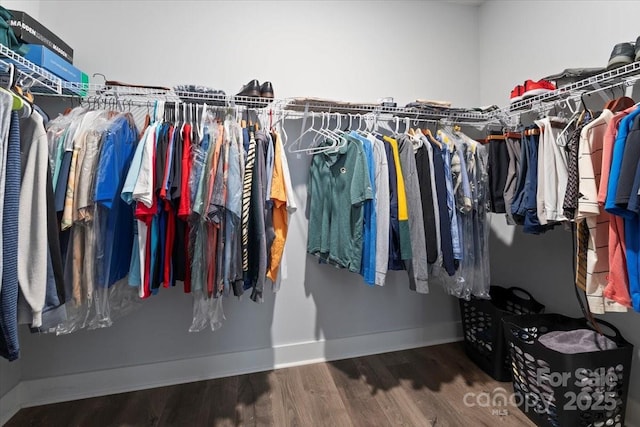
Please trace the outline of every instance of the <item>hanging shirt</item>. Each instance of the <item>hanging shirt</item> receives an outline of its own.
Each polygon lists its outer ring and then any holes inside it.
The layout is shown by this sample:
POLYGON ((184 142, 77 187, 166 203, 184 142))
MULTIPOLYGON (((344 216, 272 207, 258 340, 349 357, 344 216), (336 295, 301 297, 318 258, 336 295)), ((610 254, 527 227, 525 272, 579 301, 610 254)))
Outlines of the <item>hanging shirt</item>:
MULTIPOLYGON (((437 274, 438 270, 442 263, 441 236, 440 217, 440 204, 437 189, 435 170, 435 164, 434 149, 428 138, 422 134, 421 138, 424 147, 426 147, 428 158, 428 163, 432 196, 432 200, 434 212, 436 245, 437 257, 430 269, 437 274)), ((420 131, 419 135, 423 133, 420 131)))
MULTIPOLYGON (((8 142, 12 112, 13 98, 10 93, 3 91, 0 95, 0 219, 2 218, 4 210, 4 194, 6 179, 7 153, 8 147, 8 142)), ((2 261, 3 257, 2 230, 2 226, 0 226, 0 292, 2 285, 2 275, 3 265, 2 261)), ((0 306, 2 303, 0 300, 0 306)))
MULTIPOLYGON (((289 218, 297 209, 297 205, 295 193, 294 193, 290 175, 286 153, 284 149, 284 144, 280 144, 282 167, 285 185, 286 196, 287 200, 286 205, 289 218)), ((286 258, 288 253, 285 251, 281 259, 279 280, 274 283, 274 292, 278 289, 282 280, 286 279, 288 274, 286 258)), ((280 140, 280 135, 276 132, 276 138, 280 140)))
POLYGON ((616 189, 615 200, 615 204, 623 210, 627 210, 628 203, 631 195, 637 166, 640 161, 640 115, 635 115, 631 124, 628 134, 620 167, 620 172, 616 189))
POLYGON ((391 145, 393 155, 396 168, 397 189, 398 199, 398 216, 399 232, 401 255, 402 260, 407 260, 412 258, 411 244, 411 240, 408 219, 408 211, 406 195, 406 190, 404 184, 404 179, 399 157, 398 143, 395 139, 385 136, 383 139, 391 145))
POLYGON ((242 211, 242 190, 244 171, 244 152, 242 138, 242 130, 236 122, 227 121, 225 125, 228 130, 224 132, 229 136, 227 195, 225 207, 225 230, 224 275, 226 280, 225 287, 231 287, 236 297, 243 293, 243 282, 241 232, 240 222, 242 211))
MULTIPOLYGON (((242 252, 243 272, 248 272, 249 266, 248 262, 249 240, 249 222, 251 199, 253 175, 254 173, 254 166, 256 158, 256 143, 253 131, 249 133, 248 132, 249 142, 247 148, 247 154, 243 179, 242 211, 241 222, 242 244, 242 252)), ((242 135, 246 135, 244 130, 242 135)))
POLYGON ((360 141, 350 140, 336 151, 325 152, 314 155, 311 167, 310 180, 310 210, 308 252, 318 256, 330 263, 348 269, 352 272, 360 272, 362 257, 364 213, 364 202, 373 198, 373 192, 370 185, 366 157, 360 141))
POLYGON ((634 106, 623 111, 616 113, 608 126, 603 146, 602 169, 601 182, 598 191, 598 201, 601 205, 605 205, 609 187, 609 180, 611 171, 613 152, 618 128, 620 121, 637 108, 634 106))
POLYGON ((433 190, 431 176, 433 167, 430 163, 427 146, 431 147, 423 142, 422 144, 415 152, 416 171, 421 195, 421 204, 423 216, 423 223, 427 256, 427 262, 430 264, 436 263, 438 256, 438 248, 439 244, 437 240, 435 215, 435 211, 433 201, 433 190))
POLYGON ((185 221, 191 213, 191 202, 189 182, 191 174, 192 164, 191 141, 191 124, 186 123, 182 130, 183 149, 182 152, 182 172, 180 178, 180 202, 178 210, 178 214, 179 218, 185 221))
POLYGON ((72 226, 73 220, 74 195, 76 186, 76 178, 79 170, 78 161, 81 150, 84 144, 84 140, 87 130, 93 122, 102 112, 92 111, 84 115, 73 138, 70 143, 73 147, 68 180, 66 184, 67 186, 65 196, 64 206, 61 223, 61 232, 72 226))
MULTIPOLYGON (((604 291, 604 296, 621 304, 627 306, 631 307, 631 299, 629 293, 629 284, 627 272, 625 253, 626 249, 625 242, 624 220, 620 216, 614 215, 609 215, 609 238, 608 242, 609 252, 608 256, 609 260, 609 274, 607 280, 607 285, 604 291)), ((619 123, 631 110, 627 110, 616 114, 610 120, 605 132, 603 140, 603 151, 601 176, 600 185, 598 189, 598 201, 601 206, 604 205, 607 197, 613 150, 619 123)))
POLYGON ((122 198, 117 196, 122 193, 126 178, 125 172, 129 169, 135 152, 138 133, 132 117, 122 116, 115 120, 106 133, 104 137, 99 161, 97 165, 95 185, 95 200, 102 212, 102 218, 106 225, 106 231, 103 250, 104 276, 98 278, 98 284, 109 286, 128 275, 133 245, 133 234, 132 225, 134 220, 132 208, 122 198))
POLYGON ((509 157, 509 163, 505 185, 504 194, 505 209, 507 218, 507 224, 515 225, 511 208, 515 196, 518 177, 520 175, 521 161, 521 139, 519 138, 507 137, 505 144, 506 144, 509 157))
POLYGON ((373 154, 373 147, 372 142, 352 131, 347 137, 359 141, 362 145, 367 163, 369 184, 371 187, 374 198, 364 201, 364 221, 362 262, 360 272, 366 284, 375 285, 376 266, 376 226, 377 221, 375 207, 375 168, 373 154))
POLYGON ((376 240, 375 269, 376 273, 375 278, 375 284, 382 287, 385 283, 389 260, 389 226, 390 218, 389 169, 386 156, 384 143, 376 138, 372 134, 368 138, 373 145, 374 179, 375 196, 374 200, 376 216, 376 240))
MULTIPOLYGON (((148 126, 144 131, 136 148, 125 179, 121 193, 121 197, 123 201, 130 205, 134 202, 133 195, 134 188, 140 171, 145 144, 150 132, 154 132, 154 126, 148 126)), ((130 286, 141 287, 141 280, 140 257, 139 247, 138 220, 133 219, 132 224, 133 240, 131 254, 131 260, 129 270, 128 282, 130 286)))
POLYGON ((411 259, 405 261, 409 277, 410 289, 420 293, 428 293, 428 272, 427 249, 425 239, 424 223, 420 187, 416 167, 414 149, 411 139, 406 135, 402 135, 399 139, 399 147, 400 161, 403 171, 403 177, 406 190, 411 249, 413 255, 411 259))
POLYGON ((445 165, 445 156, 448 156, 444 145, 440 148, 436 145, 431 143, 434 155, 433 158, 434 170, 434 174, 436 185, 436 193, 438 202, 440 225, 441 251, 442 253, 442 265, 449 276, 454 276, 456 269, 456 265, 453 248, 452 237, 451 215, 449 211, 449 200, 447 180, 447 175, 445 165))
MULTIPOLYGON (((627 210, 625 205, 616 204, 619 195, 617 191, 618 187, 630 187, 629 183, 630 179, 621 182, 619 177, 623 176, 623 170, 627 144, 636 144, 638 129, 634 129, 635 118, 640 114, 640 109, 636 108, 620 121, 613 151, 605 208, 608 212, 624 218, 624 232, 626 261, 629 283, 629 291, 634 309, 640 312, 640 271, 638 267, 640 252, 640 224, 634 212, 627 210)), ((630 172, 625 177, 630 177, 630 172)), ((621 193, 625 193, 624 189, 621 193)))
MULTIPOLYGON (((582 130, 591 118, 591 114, 585 114, 584 118, 576 127, 573 122, 571 127, 566 129, 569 135, 565 149, 567 154, 568 174, 567 186, 563 203, 563 209, 564 215, 570 220, 574 220, 578 206, 579 174, 579 151, 580 137, 582 130)), ((598 155, 600 160, 599 169, 601 165, 601 143, 598 155)), ((597 204, 597 196, 593 201, 597 204)))
MULTIPOLYGON (((4 202, 2 216, 2 277, 2 286, 0 294, 0 302, 3 308, 0 313, 0 317, 3 327, 3 332, 0 336, 0 355, 10 361, 17 359, 19 354, 18 318, 17 309, 20 285, 18 281, 19 274, 18 269, 19 239, 21 188, 21 161, 20 120, 16 111, 11 111, 10 116, 10 124, 8 138, 6 142, 6 163, 3 168, 5 174, 4 191, 1 196, 4 202)), ((43 296, 36 295, 33 301, 37 301, 36 307, 40 306, 40 300, 44 306, 44 293, 43 296)), ((5 106, 10 112, 11 99, 5 99, 5 106)))
POLYGON ((274 169, 275 154, 274 141, 269 133, 265 132, 265 135, 268 141, 266 144, 266 191, 267 197, 266 201, 270 201, 271 188, 274 169))
POLYGON ((273 172, 273 141, 269 133, 262 131, 258 131, 256 134, 256 139, 261 141, 259 142, 263 144, 265 151, 265 194, 264 217, 265 229, 266 251, 267 255, 269 254, 275 237, 275 234, 273 226, 273 205, 270 199, 270 182, 273 172), (269 171, 271 168, 271 174, 269 171))
POLYGON ((248 269, 247 276, 248 280, 245 280, 245 288, 247 285, 252 288, 251 299, 256 302, 263 302, 263 297, 264 283, 266 278, 267 266, 267 239, 265 227, 266 173, 266 139, 255 137, 255 158, 251 189, 249 218, 248 229, 248 269))
POLYGON ((55 191, 62 161, 65 153, 64 146, 64 142, 68 129, 68 123, 67 126, 61 127, 51 125, 47 131, 49 143, 49 151, 51 167, 53 174, 52 180, 53 184, 53 190, 55 191))
POLYGON ((389 204, 390 208, 389 233, 388 270, 404 270, 405 267, 402 261, 398 215, 398 193, 396 168, 396 164, 392 148, 389 143, 384 143, 385 153, 387 161, 389 175, 389 204))
POLYGON ((168 157, 172 125, 167 122, 162 124, 157 143, 155 162, 154 192, 156 196, 157 205, 154 220, 157 224, 157 238, 155 251, 157 255, 152 262, 153 268, 152 289, 156 294, 161 285, 168 286, 170 285, 164 282, 165 274, 165 270, 167 266, 167 255, 166 251, 169 226, 169 211, 166 207, 166 190, 164 190, 166 183, 165 178, 167 174, 167 168, 171 166, 168 163, 168 157))
POLYGON ((192 148, 193 158, 192 171, 189 183, 192 200, 191 206, 194 214, 191 223, 194 228, 190 236, 190 247, 194 249, 190 254, 192 258, 191 267, 192 291, 202 291, 206 290, 208 295, 212 295, 214 288, 217 246, 217 234, 214 235, 213 231, 205 219, 210 216, 208 212, 210 200, 210 191, 215 183, 215 176, 217 169, 217 158, 214 159, 215 153, 220 153, 220 147, 222 143, 222 137, 217 130, 217 125, 209 124, 203 128, 202 140, 199 145, 195 143, 192 148))
POLYGON ((578 161, 578 208, 576 212, 576 219, 586 218, 589 234, 586 261, 586 289, 589 308, 592 313, 602 314, 606 311, 626 311, 626 307, 603 296, 609 273, 608 247, 610 214, 604 210, 600 210, 597 199, 601 176, 603 141, 608 124, 614 116, 610 110, 604 110, 600 116, 586 125, 579 127, 578 161))
POLYGON ((132 198, 138 202, 135 209, 135 216, 137 220, 139 259, 141 285, 140 283, 139 297, 145 298, 151 295, 150 284, 150 259, 151 253, 150 249, 151 227, 153 219, 157 211, 155 204, 154 182, 154 178, 156 134, 159 130, 160 123, 152 124, 145 140, 139 143, 144 143, 140 168, 135 186, 133 191, 132 198))
POLYGON ((516 181, 511 207, 511 216, 515 224, 522 225, 524 224, 524 217, 526 212, 525 201, 525 185, 528 174, 529 158, 529 152, 527 146, 529 137, 526 129, 523 133, 523 138, 520 144, 519 168, 516 181))
POLYGON ((270 250, 267 277, 275 284, 281 260, 284 250, 288 229, 288 223, 287 200, 285 180, 282 161, 283 154, 282 143, 278 135, 276 135, 275 142, 273 172, 269 198, 273 203, 273 224, 275 236, 273 243, 270 250))
POLYGON ((31 309, 31 323, 33 327, 40 327, 42 320, 42 311, 45 303, 46 287, 47 255, 48 247, 47 232, 46 180, 48 161, 48 144, 42 118, 38 113, 34 113, 20 121, 21 180, 20 187, 19 216, 18 222, 17 275, 22 295, 31 309))
POLYGON ((209 149, 210 145, 215 143, 216 135, 211 135, 212 129, 205 129, 200 146, 193 148, 193 161, 190 181, 191 205, 192 212, 202 216, 203 212, 205 198, 208 198, 208 190, 205 190, 205 183, 213 182, 209 179, 211 171, 206 168, 207 162, 210 162, 209 149))
POLYGON ((471 195, 471 191, 467 167, 467 162, 464 150, 466 150, 458 138, 451 138, 453 142, 453 146, 449 147, 452 148, 451 165, 453 188, 456 204, 456 212, 468 213, 472 208, 471 195))
POLYGON ((153 205, 154 185, 154 156, 156 140, 156 133, 159 129, 160 124, 156 123, 149 127, 150 131, 145 139, 142 154, 142 158, 133 191, 131 195, 132 199, 144 204, 148 209, 153 205))
POLYGON ((229 294, 229 282, 228 271, 224 270, 224 246, 227 241, 225 207, 228 197, 228 156, 230 143, 228 132, 224 131, 219 127, 210 168, 213 177, 207 218, 215 229, 208 229, 211 240, 208 249, 211 251, 209 265, 210 270, 208 276, 207 286, 210 294, 215 292, 216 295, 229 294))
POLYGON ((443 142, 441 152, 443 161, 446 190, 446 204, 451 227, 450 232, 453 251, 454 259, 461 260, 463 256, 458 224, 458 220, 454 195, 454 189, 451 162, 452 155, 450 149, 447 143, 443 142))
POLYGON ((453 186, 455 208, 454 213, 458 228, 457 239, 460 250, 458 259, 463 260, 466 252, 467 244, 465 240, 467 237, 464 227, 467 216, 472 207, 471 198, 471 193, 467 168, 467 161, 465 155, 465 149, 457 137, 453 137, 445 136, 443 140, 449 139, 453 145, 449 147, 452 151, 451 160, 451 171, 453 186))
POLYGON ((566 137, 560 135, 564 126, 560 127, 554 124, 559 121, 565 125, 567 121, 554 118, 547 117, 534 122, 541 128, 538 153, 538 172, 537 205, 538 217, 542 226, 550 222, 561 222, 567 220, 563 207, 569 174, 567 153, 564 148, 566 144, 566 137))
POLYGON ((504 193, 508 172, 509 161, 508 148, 504 136, 500 133, 493 132, 487 137, 489 148, 489 173, 490 189, 491 211, 497 213, 506 213, 505 205, 504 193))

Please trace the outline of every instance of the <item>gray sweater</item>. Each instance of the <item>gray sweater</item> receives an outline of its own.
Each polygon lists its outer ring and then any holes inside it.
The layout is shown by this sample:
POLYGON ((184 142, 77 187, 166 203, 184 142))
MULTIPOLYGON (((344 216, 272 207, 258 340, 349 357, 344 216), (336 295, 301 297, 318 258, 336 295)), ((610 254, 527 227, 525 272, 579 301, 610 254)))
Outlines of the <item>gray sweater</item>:
POLYGON ((36 111, 31 116, 21 120, 21 160, 22 170, 19 209, 18 276, 19 284, 23 295, 33 314, 32 327, 41 327, 41 318, 45 300, 46 288, 48 243, 47 236, 47 213, 46 194, 48 155, 48 146, 47 137, 42 118, 36 111))
POLYGON ((408 219, 411 238, 412 259, 405 261, 410 281, 410 288, 419 293, 429 293, 428 280, 428 266, 422 207, 421 200, 421 195, 416 167, 415 157, 412 140, 406 135, 401 135, 398 140, 399 146, 400 161, 405 185, 409 219, 408 219))

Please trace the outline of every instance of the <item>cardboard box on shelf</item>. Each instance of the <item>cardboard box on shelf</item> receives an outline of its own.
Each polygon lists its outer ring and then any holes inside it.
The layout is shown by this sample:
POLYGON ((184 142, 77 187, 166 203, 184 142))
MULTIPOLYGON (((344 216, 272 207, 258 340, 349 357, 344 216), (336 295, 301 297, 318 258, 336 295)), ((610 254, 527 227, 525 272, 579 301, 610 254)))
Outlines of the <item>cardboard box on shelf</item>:
POLYGON ((17 38, 23 42, 29 44, 43 45, 63 58, 70 63, 73 63, 73 50, 70 46, 36 20, 26 13, 21 11, 9 10, 13 17, 9 22, 17 38))
MULTIPOLYGON (((41 45, 28 45, 29 50, 25 56, 26 59, 54 74, 67 82, 83 84, 89 82, 88 76, 83 72, 47 48, 41 45)), ((82 96, 86 95, 86 89, 79 85, 78 89, 72 91, 82 96)))

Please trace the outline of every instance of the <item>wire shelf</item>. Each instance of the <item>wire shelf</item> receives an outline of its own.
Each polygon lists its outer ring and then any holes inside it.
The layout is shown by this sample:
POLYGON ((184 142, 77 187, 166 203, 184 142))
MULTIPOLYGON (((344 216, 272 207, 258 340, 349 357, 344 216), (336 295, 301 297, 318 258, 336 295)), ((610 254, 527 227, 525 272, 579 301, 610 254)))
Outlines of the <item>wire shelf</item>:
POLYGON ((315 98, 293 98, 283 100, 283 109, 291 111, 320 113, 359 114, 364 114, 387 115, 403 118, 412 118, 418 120, 449 120, 471 122, 480 122, 488 120, 490 117, 486 112, 465 109, 440 107, 425 103, 421 104, 415 103, 414 106, 400 107, 387 106, 382 104, 364 103, 366 104, 357 103, 334 101, 315 98))
MULTIPOLYGON (((58 77, 28 60, 1 44, 0 45, 0 59, 5 65, 12 64, 18 73, 17 81, 24 80, 26 84, 31 84, 30 90, 34 93, 58 94, 62 94, 62 80, 58 77)), ((3 71, 3 77, 7 75, 8 71, 3 71)))
POLYGON ((448 108, 426 103, 413 103, 403 107, 396 107, 379 104, 342 102, 315 98, 285 98, 276 100, 268 98, 225 95, 215 92, 201 92, 162 88, 156 88, 121 86, 91 83, 76 83, 64 81, 43 68, 36 65, 4 46, 0 43, 0 77, 7 79, 10 63, 17 72, 16 80, 25 84, 33 93, 43 96, 54 96, 108 99, 129 103, 148 104, 156 100, 168 102, 195 104, 205 104, 217 107, 228 107, 260 110, 268 108, 286 111, 293 117, 313 113, 336 113, 345 115, 362 114, 370 114, 419 120, 446 120, 477 125, 496 123, 509 124, 514 117, 548 103, 622 84, 630 85, 640 79, 640 62, 636 62, 586 78, 582 80, 560 87, 555 90, 515 102, 501 108, 479 109, 448 108))
POLYGON ((552 91, 511 103, 510 105, 502 108, 493 113, 494 116, 501 115, 510 115, 519 114, 531 108, 533 105, 545 102, 550 102, 588 91, 592 89, 601 89, 601 85, 605 84, 610 86, 622 83, 630 77, 636 74, 640 73, 640 62, 633 62, 633 63, 598 74, 558 88, 552 91))

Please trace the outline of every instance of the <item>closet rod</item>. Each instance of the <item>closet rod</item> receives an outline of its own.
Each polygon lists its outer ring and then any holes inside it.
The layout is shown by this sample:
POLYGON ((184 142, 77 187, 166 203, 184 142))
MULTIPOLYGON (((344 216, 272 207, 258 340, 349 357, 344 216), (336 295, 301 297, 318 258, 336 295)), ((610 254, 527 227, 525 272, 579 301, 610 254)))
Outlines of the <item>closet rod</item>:
MULTIPOLYGON (((446 125, 455 125, 457 121, 446 118, 402 117, 389 113, 373 112, 365 113, 351 113, 304 111, 287 110, 277 107, 269 111, 276 117, 281 116, 282 120, 301 119, 308 117, 321 118, 323 115, 330 118, 339 115, 346 120, 363 120, 372 119, 378 121, 382 121, 404 123, 406 119, 415 124, 416 122, 446 125)), ((82 99, 81 103, 92 105, 108 107, 113 106, 121 109, 124 111, 130 111, 134 108, 140 108, 149 110, 153 109, 156 100, 144 99, 133 99, 110 97, 106 98, 97 96, 93 96, 82 99)), ((221 105, 157 100, 165 103, 164 109, 180 109, 183 105, 187 108, 196 107, 200 108, 205 104, 209 110, 235 110, 236 114, 248 111, 255 111, 259 114, 264 115, 270 113, 264 109, 255 108, 250 105, 221 105)), ((474 125, 477 123, 468 123, 474 125)))

